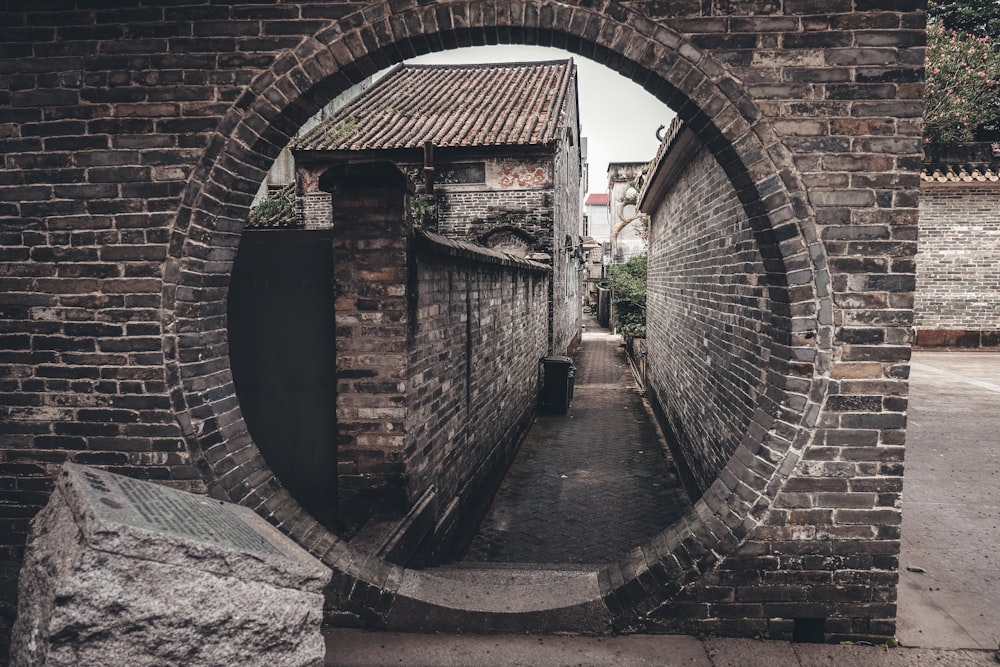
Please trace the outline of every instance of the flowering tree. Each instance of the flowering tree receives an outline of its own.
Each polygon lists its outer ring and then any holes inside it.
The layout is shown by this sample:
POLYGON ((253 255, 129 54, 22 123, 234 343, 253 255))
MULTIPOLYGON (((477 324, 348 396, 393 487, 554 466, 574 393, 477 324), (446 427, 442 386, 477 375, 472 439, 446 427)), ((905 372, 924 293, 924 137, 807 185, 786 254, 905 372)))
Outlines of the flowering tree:
POLYGON ((924 124, 925 141, 944 142, 973 141, 979 128, 1000 119, 1000 52, 993 48, 988 38, 948 29, 937 20, 928 23, 928 37, 925 64, 926 72, 924 124))
POLYGON ((939 22, 947 28, 963 34, 967 33, 982 37, 987 37, 993 42, 994 46, 1000 45, 1000 0, 928 0, 927 13, 930 20, 939 22))

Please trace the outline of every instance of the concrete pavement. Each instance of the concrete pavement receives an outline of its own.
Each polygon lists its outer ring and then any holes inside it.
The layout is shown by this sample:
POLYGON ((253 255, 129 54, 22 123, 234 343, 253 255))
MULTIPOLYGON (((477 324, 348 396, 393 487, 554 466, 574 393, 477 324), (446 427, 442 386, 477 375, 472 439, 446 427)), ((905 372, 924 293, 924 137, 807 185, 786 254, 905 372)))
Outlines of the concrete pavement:
POLYGON ((979 352, 918 352, 913 354, 904 482, 897 637, 907 646, 996 649, 1000 636, 1000 354, 979 352))
POLYGON ((903 645, 896 648, 807 644, 745 639, 700 638, 676 635, 595 637, 540 635, 418 635, 341 628, 327 630, 327 666, 364 667, 395 665, 451 666, 688 665, 695 667, 817 666, 900 667, 927 665, 946 667, 998 665, 996 638, 1000 639, 1000 404, 1000 353, 968 352, 914 352, 912 367, 906 467, 897 637, 903 645))
POLYGON ((995 667, 997 663, 992 651, 976 650, 896 648, 807 644, 747 639, 705 639, 676 635, 643 635, 600 637, 538 635, 428 635, 392 633, 342 628, 327 631, 327 667, 388 667, 394 665, 409 667, 822 667, 995 667))

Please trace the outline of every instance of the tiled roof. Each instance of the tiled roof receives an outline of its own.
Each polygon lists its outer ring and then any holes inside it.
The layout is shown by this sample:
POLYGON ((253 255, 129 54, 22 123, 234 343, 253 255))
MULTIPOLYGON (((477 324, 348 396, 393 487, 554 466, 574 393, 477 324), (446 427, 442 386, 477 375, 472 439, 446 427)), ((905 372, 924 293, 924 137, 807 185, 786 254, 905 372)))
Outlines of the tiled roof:
POLYGON ((979 141, 977 142, 927 142, 923 147, 923 170, 920 177, 924 184, 943 183, 966 183, 971 184, 1000 182, 1000 142, 979 141))
POLYGON ((942 171, 936 168, 930 174, 925 170, 921 175, 922 181, 926 183, 995 183, 1000 182, 1000 171, 985 167, 966 169, 962 167, 949 167, 942 171))
POLYGON ((355 101, 296 141, 294 147, 296 151, 382 150, 420 147, 428 140, 438 147, 547 145, 556 142, 565 123, 563 110, 566 103, 576 104, 576 99, 570 99, 575 71, 573 60, 507 64, 457 65, 399 65, 355 101))
POLYGON ((585 201, 585 205, 602 205, 607 206, 610 202, 610 196, 606 193, 590 193, 585 201))

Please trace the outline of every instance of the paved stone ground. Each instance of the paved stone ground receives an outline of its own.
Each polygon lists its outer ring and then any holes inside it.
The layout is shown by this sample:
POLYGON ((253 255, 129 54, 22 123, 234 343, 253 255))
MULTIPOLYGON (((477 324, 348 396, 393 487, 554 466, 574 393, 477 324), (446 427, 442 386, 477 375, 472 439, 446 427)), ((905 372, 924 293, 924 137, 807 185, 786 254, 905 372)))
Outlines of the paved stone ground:
POLYGON ((407 634, 338 628, 324 631, 327 641, 326 667, 384 667, 395 665, 410 667, 664 667, 907 667, 997 667, 993 651, 952 650, 804 644, 764 640, 701 638, 676 635, 642 635, 599 637, 542 635, 475 635, 407 634))
POLYGON ((327 629, 327 666, 364 667, 391 665, 473 665, 591 666, 690 665, 700 667, 906 667, 928 665, 939 667, 997 666, 995 637, 1000 638, 1000 499, 1000 353, 916 352, 913 357, 904 492, 901 572, 897 636, 904 645, 895 649, 663 635, 595 637, 565 636, 399 634, 340 628, 327 629), (907 571, 907 565, 921 566, 924 573, 907 571))
POLYGON ((532 426, 464 560, 468 562, 545 563, 565 565, 605 563, 617 558, 663 531, 690 505, 674 465, 634 381, 619 338, 602 329, 591 318, 574 362, 577 367, 574 396, 567 414, 541 414, 532 426))
POLYGON ((907 646, 996 649, 1000 640, 1000 442, 1000 354, 980 352, 923 352, 914 353, 911 364, 911 385, 904 484, 900 582, 898 590, 898 638, 907 646), (907 570, 910 566, 924 569, 924 573, 907 570))

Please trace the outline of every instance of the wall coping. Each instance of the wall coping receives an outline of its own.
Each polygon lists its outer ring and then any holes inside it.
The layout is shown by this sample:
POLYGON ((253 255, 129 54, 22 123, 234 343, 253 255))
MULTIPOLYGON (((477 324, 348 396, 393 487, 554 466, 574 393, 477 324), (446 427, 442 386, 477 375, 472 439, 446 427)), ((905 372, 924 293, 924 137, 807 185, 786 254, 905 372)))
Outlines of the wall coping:
POLYGON ((1000 182, 1000 142, 933 142, 924 145, 923 168, 921 175, 921 184, 950 183, 985 183, 1000 182))
POLYGON ((415 232, 415 241, 419 250, 482 263, 487 263, 518 268, 540 272, 549 272, 551 267, 542 263, 522 258, 506 253, 454 239, 451 239, 436 233, 417 228, 415 232))
POLYGON ((641 180, 640 191, 637 202, 637 207, 642 213, 650 214, 655 207, 663 198, 667 190, 677 179, 693 157, 704 146, 698 138, 678 117, 673 122, 668 130, 648 171, 641 180))

